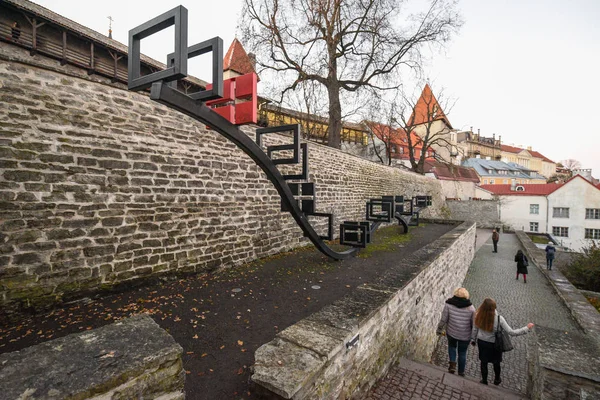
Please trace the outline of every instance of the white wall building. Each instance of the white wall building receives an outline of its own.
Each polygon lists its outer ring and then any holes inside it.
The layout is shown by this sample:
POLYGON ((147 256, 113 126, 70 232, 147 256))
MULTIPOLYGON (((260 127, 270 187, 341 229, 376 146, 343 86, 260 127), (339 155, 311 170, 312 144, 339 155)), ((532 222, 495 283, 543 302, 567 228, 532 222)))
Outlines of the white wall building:
POLYGON ((527 232, 536 232, 549 234, 561 245, 575 251, 580 251, 585 247, 591 245, 593 240, 600 243, 600 187, 595 186, 579 174, 563 184, 488 185, 482 185, 483 188, 492 192, 500 199, 500 216, 502 223, 516 230, 523 230, 527 232))

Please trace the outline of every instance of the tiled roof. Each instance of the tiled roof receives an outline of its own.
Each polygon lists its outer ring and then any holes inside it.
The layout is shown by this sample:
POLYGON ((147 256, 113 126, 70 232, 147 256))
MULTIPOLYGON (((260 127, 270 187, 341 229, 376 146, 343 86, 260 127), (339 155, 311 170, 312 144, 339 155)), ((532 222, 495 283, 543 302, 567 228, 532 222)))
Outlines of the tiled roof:
MULTIPOLYGON (((365 121, 364 123, 373 133, 376 136, 381 140, 387 143, 389 139, 392 144, 403 146, 408 146, 407 140, 406 131, 400 128, 392 128, 388 125, 370 121, 365 121)), ((422 141, 413 131, 411 134, 412 144, 414 149, 422 149, 422 141)))
POLYGON ((443 120, 451 129, 452 127, 428 84, 426 84, 415 106, 412 114, 409 120, 411 126, 417 125, 437 120, 443 120))
POLYGON ((250 73, 255 73, 255 69, 253 63, 240 42, 235 38, 231 44, 224 58, 223 63, 223 67, 224 71, 232 70, 242 75, 250 73))
POLYGON ((555 163, 537 151, 529 150, 517 147, 503 144, 501 144, 501 150, 504 151, 517 154, 525 150, 527 151, 534 157, 542 159, 542 160, 551 163, 555 163))
MULTIPOLYGON (((5 0, 6 3, 11 4, 16 7, 34 14, 61 27, 72 31, 83 37, 84 37, 104 46, 108 49, 118 51, 127 55, 129 47, 113 39, 58 14, 44 7, 27 0, 5 0)), ((165 70, 167 65, 142 54, 140 56, 141 61, 160 70, 165 70)), ((204 87, 208 84, 204 81, 194 77, 188 76, 188 80, 201 86, 204 87)))
POLYGON ((424 167, 424 173, 432 172, 438 180, 448 180, 465 181, 479 183, 479 177, 474 169, 435 161, 426 161, 424 167))
POLYGON ((560 184, 552 183, 550 184, 517 184, 516 187, 522 188, 525 190, 511 190, 511 184, 484 185, 480 185, 480 187, 493 193, 497 195, 515 195, 532 196, 534 195, 545 196, 553 192, 565 184, 560 184))
POLYGON ((520 179, 541 179, 545 180, 546 178, 534 171, 515 163, 474 158, 466 159, 461 165, 474 168, 480 177, 490 177, 502 179, 509 179, 513 178, 520 179), (507 171, 507 174, 502 173, 502 174, 498 171, 507 171))

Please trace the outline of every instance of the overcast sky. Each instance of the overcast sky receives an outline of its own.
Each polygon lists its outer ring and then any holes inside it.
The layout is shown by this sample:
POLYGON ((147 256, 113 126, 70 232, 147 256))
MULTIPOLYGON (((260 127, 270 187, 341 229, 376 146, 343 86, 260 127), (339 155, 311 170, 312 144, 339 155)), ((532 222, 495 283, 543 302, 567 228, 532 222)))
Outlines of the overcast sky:
MULTIPOLYGON (((594 177, 600 177, 600 130, 596 125, 600 104, 597 97, 600 92, 600 7, 599 0, 461 0, 458 6, 466 23, 444 53, 435 55, 426 69, 434 91, 444 88, 444 94, 458 100, 448 116, 454 128, 480 130, 483 136, 502 135, 502 143, 533 148, 556 162, 570 158, 579 160, 584 168, 592 168, 594 177)), ((95 2, 75 0, 35 0, 38 4, 99 32, 108 34, 109 14, 113 19, 113 38, 127 45, 128 30, 180 4, 188 8, 189 24, 188 43, 193 44, 217 35, 223 39, 225 51, 235 36, 243 0, 167 0, 163 1, 135 0, 106 0, 95 2)), ((167 30, 142 41, 142 52, 164 63, 167 53, 172 52, 172 32, 167 30)), ((190 61, 189 73, 209 81, 202 64, 210 63, 208 54, 190 61)))

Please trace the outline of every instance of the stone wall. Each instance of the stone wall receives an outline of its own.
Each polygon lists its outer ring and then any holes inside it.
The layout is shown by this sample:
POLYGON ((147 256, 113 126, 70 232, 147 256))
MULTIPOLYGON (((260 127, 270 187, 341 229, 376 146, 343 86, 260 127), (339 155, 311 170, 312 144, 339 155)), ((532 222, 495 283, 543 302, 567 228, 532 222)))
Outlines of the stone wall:
POLYGON ((600 398, 600 314, 587 300, 564 276, 556 267, 550 271, 545 270, 545 251, 537 247, 524 231, 517 231, 516 234, 532 264, 543 272, 571 313, 584 333, 571 333, 567 335, 563 332, 536 325, 535 334, 528 339, 528 395, 533 399, 545 399, 550 400, 600 398))
POLYGON ((184 400, 183 392, 185 375, 182 365, 182 349, 167 332, 162 329, 148 316, 137 316, 94 330, 70 335, 15 352, 0 355, 0 384, 3 399, 155 399, 184 400))
POLYGON ((463 221, 468 220, 475 221, 480 228, 493 228, 501 226, 499 211, 498 202, 494 200, 468 200, 466 201, 446 200, 447 207, 444 217, 446 218, 463 221))
MULTIPOLYGON (((0 42, 0 310, 46 306, 61 300, 168 273, 198 273, 242 263, 309 243, 290 215, 280 211, 280 199, 275 189, 255 163, 232 143, 194 120, 152 101, 143 93, 128 92, 123 86, 38 55, 31 57, 27 51, 0 42)), ((345 220, 363 220, 366 199, 388 194, 433 195, 433 204, 423 216, 439 216, 444 202, 437 180, 364 160, 321 145, 310 143, 310 179, 316 183, 317 211, 335 213, 335 225, 345 220)), ((284 135, 268 135, 267 145, 292 140, 284 135)), ((245 131, 253 137, 255 129, 246 126, 245 131)), ((327 225, 324 221, 316 225, 322 230, 327 225)))
POLYGON ((436 330, 445 300, 462 282, 475 253, 475 223, 466 222, 416 252, 407 259, 401 259, 377 283, 360 286, 349 295, 279 333, 274 340, 256 350, 253 380, 256 384, 258 393, 267 398, 308 399, 359 398, 402 357, 428 362, 437 342, 436 330))

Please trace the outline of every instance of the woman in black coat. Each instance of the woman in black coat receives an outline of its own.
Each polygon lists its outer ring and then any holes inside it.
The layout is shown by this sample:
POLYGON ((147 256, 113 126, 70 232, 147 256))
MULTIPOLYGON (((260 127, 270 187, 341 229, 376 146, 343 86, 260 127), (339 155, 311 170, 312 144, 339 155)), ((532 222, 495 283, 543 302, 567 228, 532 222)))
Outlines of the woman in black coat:
POLYGON ((524 283, 527 283, 527 276, 528 270, 527 268, 528 264, 528 260, 524 253, 523 254, 522 250, 518 250, 514 258, 514 261, 517 262, 517 273, 516 277, 517 281, 519 278, 519 274, 523 274, 524 283))

